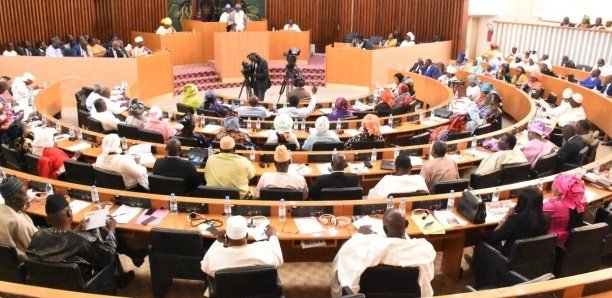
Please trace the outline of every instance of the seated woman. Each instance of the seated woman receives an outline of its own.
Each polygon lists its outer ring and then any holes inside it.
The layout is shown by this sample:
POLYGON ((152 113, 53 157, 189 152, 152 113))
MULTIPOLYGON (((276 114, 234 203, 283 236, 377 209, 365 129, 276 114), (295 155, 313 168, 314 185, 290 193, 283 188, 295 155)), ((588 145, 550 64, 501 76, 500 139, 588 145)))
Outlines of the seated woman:
POLYGON ((527 85, 532 91, 534 90, 539 91, 541 88, 542 82, 542 75, 540 71, 535 70, 530 72, 529 79, 527 83, 527 85))
POLYGON ((157 106, 153 106, 149 111, 149 121, 144 125, 143 129, 148 130, 160 132, 163 136, 165 142, 177 133, 176 129, 175 129, 167 122, 162 119, 163 113, 161 109, 157 106))
POLYGON ((147 117, 143 116, 145 109, 143 104, 137 99, 133 99, 130 104, 128 110, 129 115, 125 121, 126 124, 135 126, 140 129, 144 128, 145 125, 148 121, 147 117))
POLYGON ((117 134, 109 134, 104 137, 102 141, 102 153, 97 158, 94 166, 106 170, 116 172, 121 174, 123 178, 125 186, 129 188, 137 184, 138 184, 147 190, 149 190, 147 169, 144 166, 137 164, 132 156, 122 154, 121 141, 117 134))
POLYGON ((223 137, 228 136, 232 137, 236 144, 241 144, 246 147, 249 147, 253 145, 253 143, 250 138, 247 134, 240 131, 239 119, 235 117, 228 117, 224 119, 223 125, 225 125, 218 134, 217 134, 214 139, 219 142, 223 137))
POLYGON ((572 174, 560 174, 554 180, 552 186, 552 190, 554 198, 549 199, 543 207, 544 212, 550 216, 552 222, 548 233, 557 233, 557 244, 563 246, 567 239, 570 230, 583 225, 582 220, 585 207, 587 204, 585 197, 585 187, 584 182, 572 174))
POLYGON ((541 157, 556 151, 558 147, 551 142, 545 139, 552 131, 552 128, 549 127, 544 123, 538 120, 533 122, 529 124, 527 129, 528 133, 528 137, 529 141, 525 145, 522 150, 529 163, 530 163, 532 168, 534 168, 537 162, 541 157))
POLYGON ((403 82, 405 78, 405 76, 401 73, 398 73, 394 74, 394 83, 390 85, 391 88, 393 92, 396 96, 400 94, 399 92, 399 88, 401 85, 405 85, 403 82))
POLYGON ((276 143, 285 145, 292 143, 296 145, 296 149, 299 150, 300 146, 296 136, 293 131, 293 119, 289 115, 285 114, 281 114, 274 118, 274 125, 275 133, 270 133, 266 141, 266 144, 274 144, 276 143))
MULTIPOLYGON (((64 161, 71 159, 64 151, 56 147, 54 142, 53 135, 51 132, 46 131, 36 136, 32 144, 32 154, 39 156, 37 167, 38 175, 42 177, 53 179, 57 179, 65 172, 64 161)), ((76 151, 73 158, 75 160, 79 158, 82 152, 76 151)))
POLYGON ((20 121, 14 121, 7 129, 2 136, 2 143, 7 145, 11 149, 15 149, 18 154, 18 162, 25 165, 25 154, 32 152, 32 146, 33 134, 32 134, 25 130, 25 125, 20 121))
POLYGON ((516 68, 516 72, 512 79, 511 83, 518 86, 522 86, 526 84, 529 80, 523 67, 522 66, 519 66, 516 68))
POLYGON ((206 91, 204 101, 200 106, 201 109, 217 112, 216 113, 221 116, 226 116, 228 110, 219 102, 217 100, 215 92, 211 90, 207 90, 209 91, 206 91))
POLYGON ((354 136, 347 141, 344 146, 344 150, 352 150, 356 141, 384 141, 384 139, 381 135, 380 128, 380 121, 379 117, 373 114, 367 114, 362 121, 362 133, 354 136))
POLYGON ((466 89, 466 95, 470 100, 475 101, 481 98, 481 90, 479 84, 477 75, 471 74, 467 76, 468 85, 466 89))
POLYGON ((200 106, 202 104, 204 100, 200 97, 198 95, 199 90, 198 89, 194 84, 185 84, 181 89, 181 94, 182 96, 181 103, 191 106, 195 112, 200 106))
POLYGON ((387 41, 385 42, 383 46, 386 47, 397 47, 397 35, 393 32, 391 33, 389 33, 387 41))
POLYGON ((193 132, 196 126, 195 117, 193 114, 187 113, 181 118, 180 123, 183 127, 181 131, 175 135, 178 137, 189 139, 192 139, 198 143, 198 147, 209 147, 209 142, 201 135, 195 135, 193 132))
POLYGON ((317 117, 315 124, 316 132, 310 134, 303 144, 302 149, 306 151, 311 151, 314 143, 320 142, 323 143, 328 142, 326 143, 340 142, 339 138, 335 132, 329 130, 330 126, 330 122, 325 116, 317 117))
POLYGON ((510 67, 508 63, 503 63, 502 62, 501 67, 496 76, 497 79, 503 81, 508 82, 506 83, 511 83, 510 67))
POLYGON ((392 107, 393 107, 395 103, 395 99, 393 94, 389 88, 385 88, 380 95, 380 102, 375 106, 374 110, 378 112, 379 114, 383 115, 387 115, 391 113, 392 107))
POLYGON ((327 115, 328 120, 333 121, 349 117, 352 117, 352 113, 350 109, 350 106, 347 100, 343 97, 340 97, 336 99, 335 103, 335 107, 330 114, 327 115))

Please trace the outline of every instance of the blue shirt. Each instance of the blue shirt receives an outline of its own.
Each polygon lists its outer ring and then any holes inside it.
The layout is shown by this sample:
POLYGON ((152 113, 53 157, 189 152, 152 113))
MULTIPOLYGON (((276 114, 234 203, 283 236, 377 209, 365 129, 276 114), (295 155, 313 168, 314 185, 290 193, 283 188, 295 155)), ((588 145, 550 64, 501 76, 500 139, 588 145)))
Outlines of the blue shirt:
POLYGON ((589 77, 584 80, 580 82, 580 85, 586 88, 593 89, 599 89, 599 88, 601 84, 601 79, 600 81, 599 77, 589 77))

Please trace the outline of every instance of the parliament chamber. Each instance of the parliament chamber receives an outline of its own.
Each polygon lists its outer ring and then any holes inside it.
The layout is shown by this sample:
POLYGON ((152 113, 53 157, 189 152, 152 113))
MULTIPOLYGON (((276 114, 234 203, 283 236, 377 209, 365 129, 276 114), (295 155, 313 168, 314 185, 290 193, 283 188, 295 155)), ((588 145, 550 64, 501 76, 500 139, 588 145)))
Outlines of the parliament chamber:
POLYGON ((7 18, 0 22, 0 61, 1 147, 0 297, 457 297, 606 297, 612 294, 612 191, 610 169, 612 162, 612 104, 611 27, 606 24, 587 26, 577 3, 574 29, 558 20, 546 20, 530 7, 528 17, 515 18, 520 4, 505 3, 497 11, 482 1, 442 0, 370 1, 350 0, 187 1, 158 0, 137 4, 127 1, 24 1, 20 4, 5 0, 0 10, 7 18), (45 9, 22 20, 9 14, 45 9), (41 55, 34 55, 39 40, 49 43, 41 55), (568 154, 572 140, 580 140, 580 147, 568 154), (176 174, 179 165, 188 167, 189 174, 176 174), (168 160, 182 161, 160 170, 168 160), (533 153, 534 139, 543 143, 533 153), (544 220, 533 225, 536 212, 544 220), (103 46, 101 55, 93 54, 97 46, 103 46), (453 166, 438 166, 441 158, 453 166), (107 44, 95 40, 111 36, 107 44), (567 54, 577 65, 567 65, 567 54), (568 38, 562 45, 556 36, 568 38))

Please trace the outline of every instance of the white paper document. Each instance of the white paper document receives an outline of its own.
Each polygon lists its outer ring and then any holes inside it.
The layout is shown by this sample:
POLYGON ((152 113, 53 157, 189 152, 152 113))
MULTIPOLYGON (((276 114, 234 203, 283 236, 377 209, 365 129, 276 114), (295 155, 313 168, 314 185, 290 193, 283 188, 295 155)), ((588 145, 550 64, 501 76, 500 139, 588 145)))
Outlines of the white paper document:
POLYGON ((409 156, 409 157, 411 161, 411 165, 414 167, 421 167, 423 166, 423 162, 422 158, 421 158, 417 156, 409 156))
POLYGON ((249 224, 247 228, 247 232, 255 241, 259 241, 264 240, 268 238, 266 234, 265 233, 266 228, 269 224, 271 222, 267 219, 262 218, 260 219, 249 219, 249 224))
POLYGON ((295 173, 304 176, 312 173, 312 169, 304 164, 290 164, 289 167, 289 173, 295 173))
POLYGON ((71 152, 81 151, 87 149, 91 148, 91 144, 90 144, 87 142, 80 142, 67 148, 65 149, 71 152))
POLYGON ((353 227, 354 225, 356 229, 358 229, 362 226, 370 226, 370 229, 375 233, 381 235, 385 235, 385 233, 383 227, 382 219, 374 218, 370 217, 366 215, 353 222, 353 227))
POLYGON ((73 199, 69 204, 73 214, 77 214, 84 209, 90 205, 91 203, 86 201, 73 199))
POLYGON ((118 209, 114 211, 112 215, 118 223, 122 224, 126 224, 143 211, 143 208, 137 207, 133 207, 126 205, 121 205, 118 209))
POLYGON ((209 124, 200 130, 200 132, 208 134, 214 134, 218 133, 221 127, 222 126, 217 125, 209 124))
POLYGON ((320 111, 325 114, 326 114, 326 115, 331 113, 332 111, 332 109, 330 108, 320 108, 319 111, 320 111))
POLYGON ((464 152, 475 157, 484 159, 490 155, 490 153, 481 151, 476 149, 468 149, 464 152))
POLYGON ((369 169, 362 163, 348 163, 348 166, 352 173, 358 174, 367 173, 369 172, 369 169))
POLYGON ((300 234, 306 234, 319 233, 324 231, 325 230, 315 217, 308 217, 304 218, 294 218, 294 221, 297 227, 300 234))
POLYGON ((151 149, 151 144, 149 143, 145 143, 141 144, 135 145, 129 148, 128 153, 131 155, 138 155, 140 158, 140 164, 143 165, 152 164, 154 163, 156 159, 153 155, 151 149))
POLYGON ((499 222, 504 218, 508 211, 511 206, 512 208, 512 203, 509 199, 496 202, 485 202, 486 208, 486 217, 485 222, 488 223, 495 222, 499 222))
POLYGON ((437 211, 438 210, 434 211, 434 215, 439 222, 446 228, 450 228, 454 227, 463 226, 467 225, 467 222, 456 215, 451 211, 447 210, 441 210, 437 211))
POLYGON ((99 210, 91 211, 86 213, 84 218, 87 219, 85 226, 85 230, 89 230, 97 228, 106 226, 106 223, 108 215, 109 214, 108 209, 104 208, 99 210))
POLYGON ((361 131, 354 129, 348 129, 344 130, 344 133, 351 136, 352 137, 361 133, 361 131))
POLYGON ((321 174, 330 174, 332 170, 331 165, 331 163, 323 163, 325 164, 317 163, 316 166, 321 174))

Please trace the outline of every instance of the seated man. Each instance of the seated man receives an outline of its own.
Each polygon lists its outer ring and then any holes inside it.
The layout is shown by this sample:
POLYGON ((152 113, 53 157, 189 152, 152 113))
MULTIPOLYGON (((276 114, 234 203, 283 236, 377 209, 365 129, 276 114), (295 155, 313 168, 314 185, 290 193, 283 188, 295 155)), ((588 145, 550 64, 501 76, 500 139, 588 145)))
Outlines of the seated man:
POLYGON ((122 175, 124 184, 128 189, 138 184, 148 191, 149 187, 147 168, 142 165, 139 165, 131 155, 122 154, 121 140, 117 134, 107 134, 102 141, 102 153, 98 156, 94 165, 95 167, 110 171, 116 172, 122 175))
POLYGON ((11 90, 13 98, 17 105, 23 108, 29 106, 30 102, 29 100, 39 93, 39 87, 32 85, 35 81, 35 77, 30 73, 26 72, 21 76, 14 79, 11 85, 11 90))
POLYGON ((501 136, 498 143, 499 151, 494 153, 483 159, 474 174, 484 175, 499 169, 504 165, 523 163, 528 162, 521 150, 514 150, 517 140, 515 136, 507 133, 501 136))
POLYGON ((102 126, 105 131, 117 131, 118 128, 117 124, 123 122, 116 118, 112 112, 107 109, 106 101, 100 97, 94 101, 95 112, 92 112, 91 117, 101 122, 102 126))
POLYGON ((72 230, 73 213, 64 195, 47 195, 45 206, 46 219, 51 228, 41 229, 34 236, 26 252, 29 259, 43 262, 58 263, 76 263, 79 267, 84 280, 88 280, 100 270, 112 264, 118 268, 114 271, 121 274, 117 277, 117 286, 121 288, 126 286, 134 277, 133 271, 122 273, 116 250, 117 244, 115 233, 116 220, 109 216, 105 228, 99 228, 91 230, 84 230, 86 220, 82 221, 76 230, 72 230))
POLYGON ((248 101, 248 106, 242 106, 237 108, 236 111, 239 117, 247 117, 263 119, 269 118, 272 113, 262 106, 258 106, 259 102, 258 98, 253 96, 248 101))
POLYGON ((316 94, 318 89, 317 86, 312 86, 312 92, 313 94, 311 98, 310 102, 307 107, 298 108, 299 103, 300 99, 298 96, 293 96, 289 97, 288 102, 289 106, 279 109, 277 115, 286 114, 293 118, 307 119, 313 112, 316 106, 317 99, 316 94))
POLYGON ((265 172, 260 178, 254 192, 254 197, 259 198, 261 189, 266 188, 274 188, 295 189, 303 191, 303 198, 305 201, 308 197, 308 190, 306 182, 303 176, 296 173, 290 173, 288 172, 291 161, 290 155, 287 149, 283 144, 276 147, 274 157, 274 164, 277 172, 265 172))
POLYGON ((311 97, 310 93, 309 92, 305 90, 304 85, 305 87, 305 80, 301 78, 297 78, 294 84, 295 86, 292 91, 287 93, 287 98, 291 98, 291 97, 295 96, 300 100, 306 99, 311 97))
POLYGON ((585 78, 584 80, 580 81, 580 85, 586 88, 591 89, 599 90, 600 87, 602 82, 601 81, 599 77, 601 74, 601 70, 599 69, 593 69, 589 77, 585 78))
POLYGON ((375 187, 370 190, 367 199, 378 199, 387 198, 390 193, 411 193, 419 191, 423 191, 428 192, 428 188, 422 176, 418 175, 409 175, 412 167, 410 157, 402 152, 395 160, 395 173, 392 175, 387 175, 382 178, 375 187))
POLYGON ((98 85, 93 88, 99 88, 90 94, 87 98, 85 103, 87 108, 91 113, 95 113, 97 111, 94 106, 95 100, 100 99, 104 99, 108 110, 114 114, 120 114, 127 110, 127 106, 123 106, 119 102, 115 102, 111 101, 110 96, 111 98, 111 92, 110 88, 98 85))
POLYGON ((117 40, 111 42, 111 47, 107 49, 105 55, 104 53, 104 57, 109 58, 128 58, 122 50, 121 45, 121 43, 117 40))
POLYGON ((29 206, 28 198, 25 187, 21 181, 14 177, 9 177, 4 179, 0 185, 0 193, 4 200, 4 204, 0 204, 0 241, 15 247, 19 259, 23 261, 26 257, 26 250, 30 243, 32 237, 38 230, 34 225, 31 218, 24 212, 29 206))
POLYGON ((221 152, 212 156, 209 156, 205 167, 205 178, 207 185, 212 186, 226 187, 239 190, 242 199, 251 197, 249 186, 249 180, 255 176, 255 168, 249 159, 234 153, 235 149, 235 141, 231 136, 226 136, 220 139, 220 146, 221 152))
POLYGON ((155 162, 153 169, 153 174, 162 176, 182 178, 185 183, 187 192, 190 192, 194 190, 201 184, 201 180, 194 165, 187 160, 180 159, 181 143, 177 138, 171 138, 167 143, 166 149, 167 151, 167 157, 158 159, 155 162))
POLYGON ((447 146, 445 142, 441 141, 436 141, 431 148, 431 152, 433 159, 429 160, 423 164, 420 174, 424 179, 430 191, 432 190, 434 184, 439 181, 459 179, 458 167, 455 161, 445 156, 447 151, 447 146))
POLYGON ((569 124, 573 124, 578 121, 586 119, 586 115, 584 110, 581 105, 583 101, 583 96, 578 93, 574 93, 569 101, 569 109, 558 115, 556 119, 557 123, 557 126, 561 127, 565 126, 569 124))
POLYGON ((320 176, 316 179, 309 191, 311 200, 319 200, 322 188, 335 188, 358 187, 360 186, 359 176, 354 173, 345 173, 344 170, 346 167, 348 162, 345 156, 341 154, 337 154, 332 159, 331 165, 332 167, 332 173, 320 176))
POLYGON ((433 297, 433 290, 430 284, 434 277, 434 261, 436 253, 433 247, 427 240, 420 238, 410 239, 406 234, 408 222, 398 209, 393 208, 386 211, 383 218, 383 228, 386 235, 373 234, 372 230, 366 226, 360 228, 359 233, 355 233, 339 250, 332 264, 332 297, 339 297, 341 293, 341 287, 348 286, 354 293, 358 293, 360 289, 359 285, 360 277, 367 268, 381 264, 402 267, 419 267, 418 281, 422 297, 433 297))
POLYGON ((316 131, 310 134, 303 144, 302 149, 306 151, 312 151, 314 143, 324 143, 328 142, 331 143, 336 142, 340 142, 339 138, 335 132, 329 130, 330 126, 330 122, 326 116, 321 116, 316 119, 315 123, 315 127, 316 131))
POLYGON ((590 131, 590 124, 588 120, 580 120, 578 121, 577 121, 575 126, 576 130, 576 132, 584 141, 585 145, 589 146, 595 140, 594 135, 592 131, 590 131))
POLYGON ((294 23, 293 19, 289 19, 287 24, 284 25, 283 30, 286 31, 290 31, 301 32, 301 31, 300 27, 296 24, 294 23))
POLYGON ((563 169, 563 165, 565 164, 580 165, 580 159, 579 152, 583 149, 585 145, 584 140, 580 136, 576 134, 576 129, 573 125, 569 124, 563 127, 562 132, 564 142, 562 146, 557 153, 558 153, 557 160, 557 170, 560 171, 563 169))

